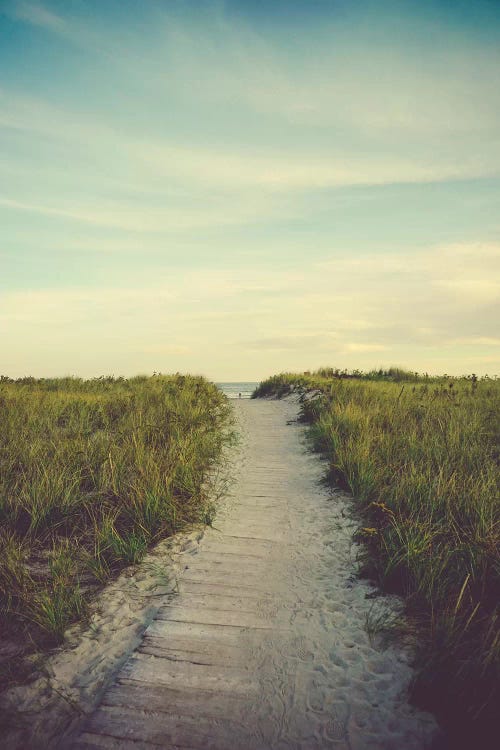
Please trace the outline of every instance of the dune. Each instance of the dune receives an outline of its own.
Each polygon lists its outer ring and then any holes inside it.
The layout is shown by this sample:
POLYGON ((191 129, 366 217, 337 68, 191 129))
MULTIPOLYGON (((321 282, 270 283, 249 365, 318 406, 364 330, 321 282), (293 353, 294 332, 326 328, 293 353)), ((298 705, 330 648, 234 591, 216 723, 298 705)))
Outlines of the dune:
POLYGON ((12 694, 31 714, 34 730, 19 730, 10 747, 40 747, 41 736, 65 748, 144 748, 148 747, 231 748, 320 748, 390 750, 430 748, 439 731, 433 717, 408 704, 408 690, 413 673, 411 643, 384 643, 376 624, 401 615, 401 601, 381 594, 368 582, 357 579, 355 528, 351 499, 344 492, 327 490, 321 482, 322 461, 304 446, 304 428, 296 422, 298 406, 291 398, 280 401, 244 400, 234 402, 242 441, 233 454, 234 481, 211 527, 180 535, 159 545, 138 570, 130 571, 104 590, 90 630, 73 636, 75 642, 48 661, 45 705, 37 684, 12 694))

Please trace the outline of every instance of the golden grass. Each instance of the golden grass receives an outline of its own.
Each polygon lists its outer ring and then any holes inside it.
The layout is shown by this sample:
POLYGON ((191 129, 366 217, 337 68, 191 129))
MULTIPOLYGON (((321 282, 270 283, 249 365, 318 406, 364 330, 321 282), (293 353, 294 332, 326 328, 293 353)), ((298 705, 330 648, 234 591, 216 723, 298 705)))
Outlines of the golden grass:
MULTIPOLYGON (((230 406, 220 391, 203 378, 177 375, 125 379, 104 378, 85 381, 74 379, 35 380, 31 378, 15 381, 0 379, 0 623, 8 643, 14 643, 16 656, 59 642, 69 624, 85 616, 90 591, 127 564, 140 562, 150 544, 192 522, 210 522, 214 503, 207 490, 207 477, 220 459, 222 447, 229 438, 230 406)), ((21 658, 0 662, 3 679, 24 677, 21 658)))

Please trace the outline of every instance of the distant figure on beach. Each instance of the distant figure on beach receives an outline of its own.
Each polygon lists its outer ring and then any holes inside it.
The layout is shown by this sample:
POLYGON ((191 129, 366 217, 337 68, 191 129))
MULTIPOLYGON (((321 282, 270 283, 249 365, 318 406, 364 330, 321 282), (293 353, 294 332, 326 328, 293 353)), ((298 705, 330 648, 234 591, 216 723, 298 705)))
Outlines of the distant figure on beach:
POLYGON ((242 396, 241 392, 240 391, 239 396, 240 400, 242 396))

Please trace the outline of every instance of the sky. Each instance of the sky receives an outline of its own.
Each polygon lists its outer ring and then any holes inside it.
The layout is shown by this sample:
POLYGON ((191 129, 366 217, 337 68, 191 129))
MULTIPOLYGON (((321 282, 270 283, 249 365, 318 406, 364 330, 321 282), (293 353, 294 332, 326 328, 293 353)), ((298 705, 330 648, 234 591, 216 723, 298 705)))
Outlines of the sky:
POLYGON ((180 2, 176 0, 0 0, 0 374, 45 376, 196 372, 217 380, 259 380, 276 372, 309 370, 321 366, 364 369, 395 365, 427 373, 500 375, 500 2, 452 0, 356 0, 225 0, 180 2))

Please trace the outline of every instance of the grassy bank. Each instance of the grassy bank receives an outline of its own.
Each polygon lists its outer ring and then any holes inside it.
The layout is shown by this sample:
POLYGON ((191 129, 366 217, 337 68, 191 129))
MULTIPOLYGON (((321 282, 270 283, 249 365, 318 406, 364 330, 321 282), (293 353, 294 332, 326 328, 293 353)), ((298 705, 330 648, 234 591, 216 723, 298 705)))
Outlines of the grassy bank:
POLYGON ((0 624, 3 636, 0 657, 0 679, 4 682, 25 677, 30 668, 25 655, 60 642, 69 623, 85 617, 91 592, 124 566, 139 562, 152 543, 182 528, 187 522, 209 522, 213 511, 206 480, 219 459, 228 434, 230 407, 219 389, 202 378, 176 375, 125 379, 103 378, 86 381, 75 379, 36 380, 29 378, 16 381, 0 379, 0 624))
POLYGON ((415 695, 419 702, 435 711, 449 730, 454 747, 475 745, 487 748, 497 735, 500 675, 499 603, 500 599, 499 530, 499 433, 500 381, 473 378, 427 378, 395 369, 362 375, 329 370, 314 373, 278 375, 261 384, 255 396, 283 396, 293 390, 310 394, 301 406, 304 419, 309 422, 314 445, 329 458, 331 479, 351 490, 363 514, 360 535, 365 542, 364 570, 385 588, 405 595, 410 619, 421 639, 415 695))

